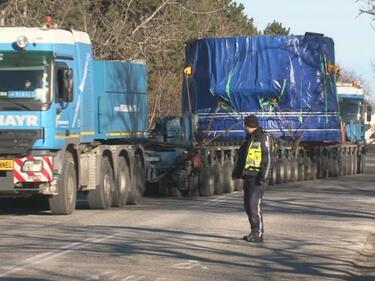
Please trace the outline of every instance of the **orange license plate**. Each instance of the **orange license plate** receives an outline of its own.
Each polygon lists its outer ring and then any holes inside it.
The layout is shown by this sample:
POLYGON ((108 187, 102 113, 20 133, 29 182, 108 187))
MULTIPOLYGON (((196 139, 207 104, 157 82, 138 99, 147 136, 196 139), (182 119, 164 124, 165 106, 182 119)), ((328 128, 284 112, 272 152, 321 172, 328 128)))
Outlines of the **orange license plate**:
POLYGON ((12 160, 0 160, 0 170, 13 170, 14 166, 14 161, 12 160))

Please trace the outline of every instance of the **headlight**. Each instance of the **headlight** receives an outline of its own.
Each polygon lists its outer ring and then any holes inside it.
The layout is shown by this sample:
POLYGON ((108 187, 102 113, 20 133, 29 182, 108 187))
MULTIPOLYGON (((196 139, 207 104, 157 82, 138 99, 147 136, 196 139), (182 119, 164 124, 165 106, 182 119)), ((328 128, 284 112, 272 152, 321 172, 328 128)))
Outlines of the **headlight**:
POLYGON ((28 43, 28 38, 25 36, 21 36, 17 38, 16 43, 18 47, 22 49, 26 48, 29 42, 28 43))
POLYGON ((24 172, 41 172, 43 168, 43 161, 41 160, 28 160, 24 162, 21 171, 24 172))

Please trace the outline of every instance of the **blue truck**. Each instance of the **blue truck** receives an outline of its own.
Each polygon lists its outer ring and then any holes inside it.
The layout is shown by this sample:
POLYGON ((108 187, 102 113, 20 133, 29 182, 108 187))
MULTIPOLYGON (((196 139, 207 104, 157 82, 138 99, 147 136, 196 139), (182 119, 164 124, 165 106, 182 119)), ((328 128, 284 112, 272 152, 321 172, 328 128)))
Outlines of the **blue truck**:
POLYGON ((42 28, 5 27, 0 30, 0 196, 32 196, 37 193, 49 197, 49 205, 53 214, 70 214, 75 210, 77 191, 86 193, 90 208, 104 209, 114 206, 122 207, 128 203, 138 203, 145 189, 145 165, 144 152, 140 140, 147 138, 147 68, 143 62, 135 61, 94 60, 90 39, 87 33, 71 30, 42 28))
POLYGON ((183 87, 182 117, 173 116, 163 117, 159 120, 152 135, 158 140, 165 143, 153 147, 147 153, 151 154, 152 159, 149 173, 154 175, 147 180, 159 177, 161 181, 155 187, 166 194, 188 194, 205 196, 230 192, 239 187, 237 182, 232 182, 231 173, 239 145, 246 138, 242 119, 249 114, 256 114, 262 127, 277 139, 277 146, 274 150, 276 159, 270 183, 275 183, 322 178, 363 172, 364 158, 363 145, 344 140, 336 87, 337 66, 335 66, 334 43, 332 39, 319 34, 309 33, 302 36, 244 36, 201 38, 187 42, 185 52, 186 64, 183 87), (191 148, 173 147, 173 143, 186 146, 191 148), (186 155, 178 158, 174 155, 186 155), (173 163, 173 169, 168 168, 173 163))

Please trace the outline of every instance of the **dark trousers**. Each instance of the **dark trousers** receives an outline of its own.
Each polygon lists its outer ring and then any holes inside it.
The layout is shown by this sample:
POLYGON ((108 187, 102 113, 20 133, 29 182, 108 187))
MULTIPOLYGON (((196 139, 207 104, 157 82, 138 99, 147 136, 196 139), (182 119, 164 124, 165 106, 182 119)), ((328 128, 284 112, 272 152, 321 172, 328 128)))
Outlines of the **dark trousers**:
POLYGON ((261 208, 262 198, 263 194, 268 182, 263 183, 258 185, 255 177, 249 177, 251 178, 244 179, 244 183, 243 187, 244 193, 244 207, 250 223, 251 229, 251 233, 252 233, 258 236, 262 236, 264 232, 263 220, 261 208))

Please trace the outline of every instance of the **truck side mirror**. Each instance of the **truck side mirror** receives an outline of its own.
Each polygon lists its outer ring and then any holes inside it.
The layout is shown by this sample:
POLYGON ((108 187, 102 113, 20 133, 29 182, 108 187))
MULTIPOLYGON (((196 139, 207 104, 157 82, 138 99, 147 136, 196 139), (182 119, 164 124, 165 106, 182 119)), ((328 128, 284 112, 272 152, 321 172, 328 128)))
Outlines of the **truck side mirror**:
POLYGON ((366 120, 367 122, 371 122, 372 108, 371 106, 367 106, 367 116, 366 120))
POLYGON ((71 68, 64 70, 64 101, 68 102, 72 102, 73 100, 73 72, 71 68))

